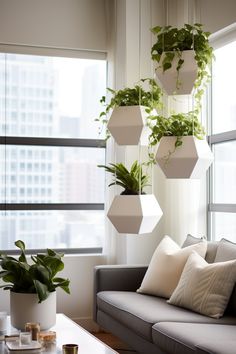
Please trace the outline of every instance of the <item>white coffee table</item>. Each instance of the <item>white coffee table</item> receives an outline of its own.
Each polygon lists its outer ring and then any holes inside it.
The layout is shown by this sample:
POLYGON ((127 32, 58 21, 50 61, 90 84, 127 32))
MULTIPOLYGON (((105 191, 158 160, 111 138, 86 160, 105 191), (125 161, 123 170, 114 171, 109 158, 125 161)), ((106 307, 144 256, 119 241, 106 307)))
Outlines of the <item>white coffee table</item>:
MULTIPOLYGON (((55 346, 50 346, 46 349, 45 349, 40 353, 62 353, 62 344, 78 344, 79 347, 78 354, 119 354, 91 334, 87 331, 64 315, 62 314, 57 314, 57 321, 55 326, 50 329, 51 330, 56 331, 57 338, 55 346)), ((17 354, 17 351, 11 351, 10 353, 17 354)), ((10 330, 10 332, 14 333, 14 330, 10 330)), ((3 352, 0 347, 0 353, 3 352)), ((6 354, 7 350, 3 350, 6 354)), ((27 352, 30 354, 30 351, 27 352)))

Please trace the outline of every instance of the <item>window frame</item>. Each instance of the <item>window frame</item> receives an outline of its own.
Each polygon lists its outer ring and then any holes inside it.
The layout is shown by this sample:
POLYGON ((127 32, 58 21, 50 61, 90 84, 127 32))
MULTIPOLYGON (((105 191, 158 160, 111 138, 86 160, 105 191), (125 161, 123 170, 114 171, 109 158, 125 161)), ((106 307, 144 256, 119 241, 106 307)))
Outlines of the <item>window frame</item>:
MULTIPOLYGON (((208 204, 207 213, 207 230, 211 240, 216 240, 213 234, 214 229, 213 224, 213 212, 224 213, 236 213, 236 204, 226 203, 213 203, 213 191, 214 179, 213 165, 209 168, 208 181, 208 191, 207 200, 208 204)), ((209 88, 208 105, 208 122, 209 132, 208 138, 209 144, 212 150, 215 145, 231 141, 236 141, 236 130, 232 130, 220 133, 213 134, 212 131, 213 124, 212 95, 212 81, 209 88)), ((236 41, 236 23, 235 23, 217 32, 210 37, 210 41, 212 46, 214 50, 225 46, 235 41, 236 41)))
MULTIPOLYGON (((106 139, 63 138, 20 136, 8 136, 0 136, 0 145, 9 146, 20 146, 18 145, 31 146, 71 147, 80 148, 78 147, 89 148, 101 148, 106 150, 106 139)), ((0 53, 7 54, 14 54, 33 55, 46 56, 61 57, 83 59, 87 59, 106 60, 106 66, 107 68, 107 52, 99 51, 80 50, 59 48, 49 48, 24 45, 4 44, 0 43, 0 53)), ((105 210, 105 203, 8 203, 0 203, 0 211, 13 211, 42 210, 46 211, 51 210, 61 210, 70 211, 89 210, 93 211, 100 210, 105 210)), ((88 247, 86 248, 54 248, 55 250, 60 251, 66 254, 103 254, 103 247, 88 247)), ((27 255, 28 254, 45 251, 45 249, 37 249, 26 250, 27 255)), ((19 250, 7 250, 7 254, 19 254, 19 250)), ((106 74, 109 72, 106 67, 106 74)))

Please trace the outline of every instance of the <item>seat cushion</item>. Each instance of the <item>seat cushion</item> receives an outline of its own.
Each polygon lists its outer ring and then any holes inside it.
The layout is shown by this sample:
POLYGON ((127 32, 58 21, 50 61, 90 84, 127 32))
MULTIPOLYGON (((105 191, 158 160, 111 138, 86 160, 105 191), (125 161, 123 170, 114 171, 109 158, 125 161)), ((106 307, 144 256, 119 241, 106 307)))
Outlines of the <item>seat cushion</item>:
POLYGON ((227 354, 233 354, 233 352, 221 351, 217 351, 219 341, 224 342, 227 349, 227 341, 233 341, 236 345, 236 326, 224 325, 207 324, 191 323, 186 323, 162 322, 154 325, 152 330, 153 338, 153 342, 159 346, 163 351, 169 354, 191 354, 196 353, 196 346, 203 347, 208 344, 212 349, 212 350, 217 350, 208 353, 227 354))
POLYGON ((140 294, 135 292, 109 291, 104 291, 97 294, 97 305, 99 309, 140 335, 151 342, 152 338, 152 326, 158 322, 181 322, 204 323, 231 323, 236 324, 236 317, 225 316, 220 319, 215 319, 205 316, 168 304, 165 299, 148 295, 140 294))
POLYGON ((209 343, 209 341, 205 342, 203 341, 200 345, 196 347, 196 354, 235 354, 236 350, 235 351, 236 345, 236 340, 222 341, 221 339, 217 339, 212 342, 209 343))

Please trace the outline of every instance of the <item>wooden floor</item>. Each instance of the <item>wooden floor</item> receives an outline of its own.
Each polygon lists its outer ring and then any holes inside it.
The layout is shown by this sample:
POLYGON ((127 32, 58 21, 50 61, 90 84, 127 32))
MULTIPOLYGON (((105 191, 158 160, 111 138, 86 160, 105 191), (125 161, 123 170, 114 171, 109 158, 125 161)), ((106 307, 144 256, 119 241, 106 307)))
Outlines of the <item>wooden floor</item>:
POLYGON ((130 347, 120 340, 120 339, 109 333, 103 332, 99 332, 97 333, 93 333, 94 337, 95 336, 110 347, 118 352, 118 353, 123 354, 137 354, 137 352, 133 351, 130 347))

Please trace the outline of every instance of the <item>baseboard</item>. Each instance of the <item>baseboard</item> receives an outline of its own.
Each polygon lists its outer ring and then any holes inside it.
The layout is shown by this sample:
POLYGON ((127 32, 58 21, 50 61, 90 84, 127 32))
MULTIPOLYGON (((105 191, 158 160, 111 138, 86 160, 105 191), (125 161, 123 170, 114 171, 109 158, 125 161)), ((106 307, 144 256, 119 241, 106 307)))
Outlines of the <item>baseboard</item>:
POLYGON ((87 331, 92 332, 99 332, 101 330, 99 326, 94 322, 92 318, 88 317, 81 317, 79 318, 71 318, 71 319, 82 327, 86 329, 87 331))

